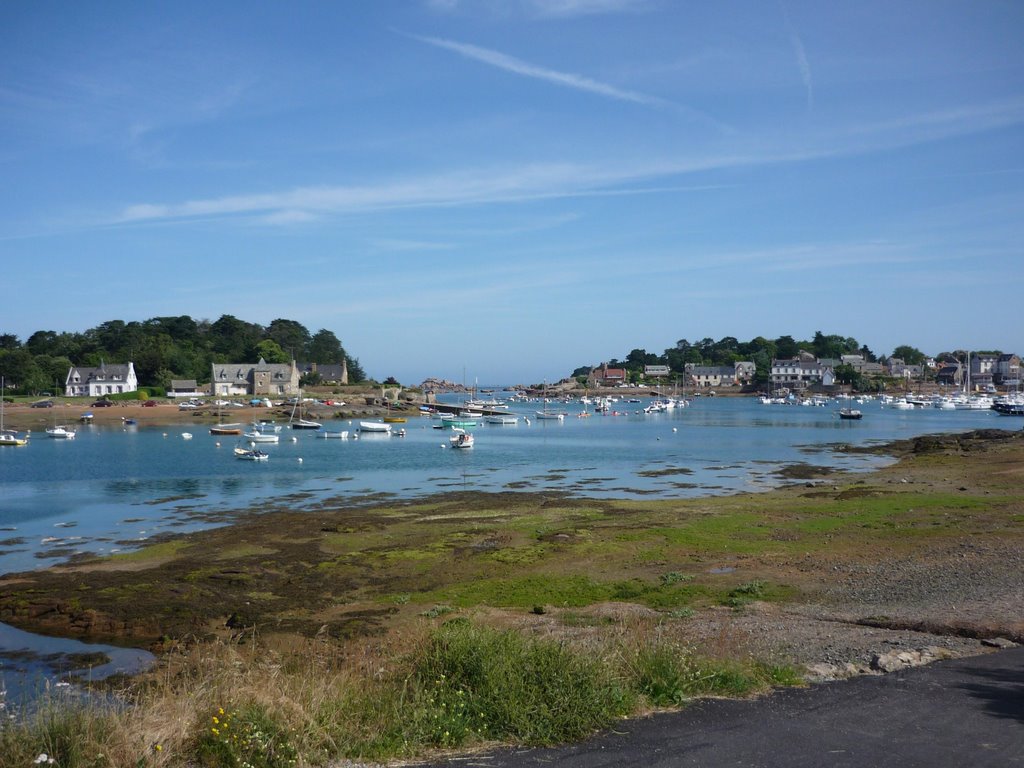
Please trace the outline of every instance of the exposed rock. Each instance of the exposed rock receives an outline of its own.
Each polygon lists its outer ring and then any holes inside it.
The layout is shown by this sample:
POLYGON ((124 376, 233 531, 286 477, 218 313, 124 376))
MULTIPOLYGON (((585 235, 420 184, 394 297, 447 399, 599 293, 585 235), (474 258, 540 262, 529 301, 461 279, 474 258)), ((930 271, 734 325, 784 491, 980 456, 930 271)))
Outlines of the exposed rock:
POLYGON ((1012 648, 1017 647, 1018 644, 1008 639, 1001 637, 994 638, 986 638, 981 640, 982 645, 1002 649, 1012 648))

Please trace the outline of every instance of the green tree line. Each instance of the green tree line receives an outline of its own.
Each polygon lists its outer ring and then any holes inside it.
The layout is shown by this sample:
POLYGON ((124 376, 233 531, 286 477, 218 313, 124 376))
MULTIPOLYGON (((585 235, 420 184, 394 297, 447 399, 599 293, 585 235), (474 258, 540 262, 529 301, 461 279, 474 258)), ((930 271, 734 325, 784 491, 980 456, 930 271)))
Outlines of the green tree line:
POLYGON ((267 363, 308 362, 331 365, 347 361, 350 382, 358 382, 366 378, 358 360, 350 356, 332 331, 325 329, 312 333, 298 321, 276 318, 267 327, 225 314, 215 321, 199 320, 184 315, 175 317, 157 317, 142 321, 111 320, 82 332, 36 331, 23 343, 14 334, 0 333, 0 374, 5 378, 8 393, 34 394, 44 391, 62 390, 71 366, 97 367, 103 363, 133 363, 141 386, 167 388, 172 379, 193 379, 202 384, 210 380, 212 362, 255 362, 262 357, 267 363))

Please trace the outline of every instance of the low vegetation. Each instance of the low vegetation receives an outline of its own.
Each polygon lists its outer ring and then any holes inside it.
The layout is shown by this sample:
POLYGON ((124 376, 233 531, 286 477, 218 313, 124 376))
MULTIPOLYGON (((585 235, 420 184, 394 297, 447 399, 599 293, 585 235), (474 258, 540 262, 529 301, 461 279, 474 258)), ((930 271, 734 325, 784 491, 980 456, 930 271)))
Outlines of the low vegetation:
POLYGON ((284 768, 296 765, 325 765, 337 757, 382 760, 497 742, 543 745, 578 739, 625 716, 652 707, 679 706, 696 697, 710 694, 740 696, 800 680, 794 670, 768 667, 752 661, 703 657, 657 636, 629 635, 587 646, 483 626, 460 616, 435 624, 426 623, 406 638, 359 646, 351 643, 343 653, 321 637, 286 649, 270 647, 250 634, 234 641, 206 644, 166 657, 160 671, 120 692, 126 706, 48 704, 26 720, 0 729, 0 767, 30 766, 42 755, 63 768, 111 766, 199 766, 284 768))

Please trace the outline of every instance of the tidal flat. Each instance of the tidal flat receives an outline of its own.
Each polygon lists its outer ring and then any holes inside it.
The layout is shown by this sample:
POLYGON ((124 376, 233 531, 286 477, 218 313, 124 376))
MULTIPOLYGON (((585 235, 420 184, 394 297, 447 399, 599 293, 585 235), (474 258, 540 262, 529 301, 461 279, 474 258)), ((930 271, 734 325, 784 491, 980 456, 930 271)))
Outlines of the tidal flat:
MULTIPOLYGON (((386 633, 416 621, 434 605, 507 613, 510 620, 523 610, 543 609, 550 618, 563 610, 597 609, 608 603, 629 603, 655 612, 714 610, 729 605, 734 590, 745 583, 760 582, 758 601, 779 607, 818 604, 844 609, 843 591, 836 591, 836 574, 950 555, 960 547, 1019 547, 1024 529, 1021 471, 1024 446, 1020 432, 992 432, 918 439, 890 447, 903 455, 898 463, 869 474, 814 473, 813 479, 767 492, 694 499, 620 500, 578 499, 562 492, 449 492, 414 501, 383 500, 375 506, 347 507, 340 501, 293 513, 275 501, 272 512, 236 515, 226 527, 180 535, 168 534, 140 550, 106 557, 85 556, 45 571, 8 575, 0 579, 0 620, 34 631, 156 649, 169 642, 222 638, 247 627, 264 633, 326 634, 341 639, 386 633), (666 574, 682 574, 686 581, 666 580, 666 574)), ((984 621, 1020 639, 1019 618, 984 616, 984 621)), ((895 585, 879 601, 898 604, 904 599, 895 585)), ((1007 591, 1020 580, 987 585, 992 592, 1007 591)), ((964 601, 957 601, 958 613, 970 612, 964 601)))

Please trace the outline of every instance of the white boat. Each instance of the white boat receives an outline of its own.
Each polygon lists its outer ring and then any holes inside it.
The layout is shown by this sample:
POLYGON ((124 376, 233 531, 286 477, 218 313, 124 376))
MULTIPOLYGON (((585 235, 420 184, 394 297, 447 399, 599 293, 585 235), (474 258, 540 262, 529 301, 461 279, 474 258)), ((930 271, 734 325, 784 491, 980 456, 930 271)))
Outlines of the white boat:
POLYGON ((453 428, 451 437, 449 438, 450 444, 452 448, 465 449, 474 447, 474 438, 473 434, 467 432, 463 429, 459 428, 453 428))
POLYGON ((490 424, 507 425, 513 425, 518 423, 519 417, 512 414, 500 414, 496 415, 490 415, 485 417, 485 422, 490 424))
POLYGON ((546 420, 551 420, 564 421, 565 415, 564 413, 560 413, 545 411, 536 411, 535 414, 537 419, 546 420))
POLYGON ((255 448, 251 449, 247 449, 236 447, 234 450, 234 456, 242 460, 255 461, 267 461, 270 455, 265 452, 255 448))
POLYGON ((349 437, 349 433, 347 430, 339 431, 332 431, 322 430, 317 432, 317 437, 323 439, 338 439, 347 440, 349 437))
POLYGON ((363 422, 359 422, 359 427, 361 432, 376 433, 390 433, 392 428, 390 424, 378 422, 363 422))
POLYGON ((3 393, 5 390, 2 376, 0 378, 0 446, 22 446, 27 444, 27 439, 19 438, 16 432, 4 428, 4 406, 3 393))
POLYGON ((275 433, 268 434, 258 430, 254 430, 249 432, 244 433, 243 437, 250 443, 279 444, 279 435, 275 433))
POLYGON ((76 432, 63 425, 57 425, 47 428, 45 431, 48 437, 58 439, 74 439, 76 435, 76 432))

